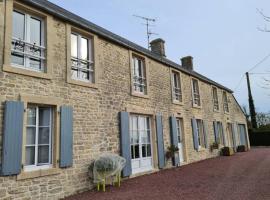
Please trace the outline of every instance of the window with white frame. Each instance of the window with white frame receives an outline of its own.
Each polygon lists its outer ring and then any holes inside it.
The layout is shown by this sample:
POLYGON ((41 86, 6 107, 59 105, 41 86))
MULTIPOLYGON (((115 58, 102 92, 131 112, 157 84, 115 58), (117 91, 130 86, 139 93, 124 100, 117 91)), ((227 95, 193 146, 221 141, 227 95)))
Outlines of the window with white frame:
POLYGON ((146 72, 145 61, 142 59, 136 56, 133 56, 133 87, 135 92, 138 92, 146 95, 147 91, 146 85, 147 87, 146 80, 146 72))
POLYGON ((183 139, 182 131, 181 127, 182 129, 182 120, 179 118, 177 118, 176 121, 177 134, 178 138, 178 143, 182 143, 183 139))
POLYGON ((201 104, 200 97, 199 87, 199 84, 197 79, 192 79, 192 91, 193 101, 193 105, 198 106, 202 105, 201 104))
POLYGON ((205 136, 204 127, 203 120, 199 119, 196 119, 197 126, 198 136, 198 143, 200 147, 206 147, 205 136))
POLYGON ((212 87, 213 102, 213 107, 215 111, 218 111, 219 109, 219 104, 218 97, 217 88, 216 87, 212 87))
POLYGON ((227 112, 228 114, 229 110, 229 106, 227 94, 224 90, 223 95, 223 104, 224 112, 227 112))
POLYGON ((29 170, 42 169, 50 167, 52 163, 52 139, 53 119, 53 115, 52 108, 50 107, 32 105, 28 105, 27 112, 26 140, 25 149, 25 161, 24 166, 25 170, 29 170))
POLYGON ((77 33, 72 33, 71 36, 71 78, 75 80, 85 81, 87 82, 94 83, 94 72, 93 51, 93 38, 87 38, 77 33))
POLYGON ((13 13, 12 39, 11 58, 11 65, 15 67, 19 67, 40 72, 45 72, 44 66, 45 60, 45 51, 46 49, 44 45, 45 44, 44 29, 44 21, 42 19, 20 11, 14 10, 13 13))
POLYGON ((218 135, 218 138, 214 138, 216 139, 216 143, 217 142, 220 144, 225 145, 224 137, 223 133, 224 135, 223 131, 223 127, 222 122, 218 121, 217 121, 216 125, 217 123, 217 131, 216 135, 218 135))
POLYGON ((182 102, 182 96, 181 85, 180 74, 177 72, 173 71, 172 74, 172 84, 173 100, 175 101, 182 102))

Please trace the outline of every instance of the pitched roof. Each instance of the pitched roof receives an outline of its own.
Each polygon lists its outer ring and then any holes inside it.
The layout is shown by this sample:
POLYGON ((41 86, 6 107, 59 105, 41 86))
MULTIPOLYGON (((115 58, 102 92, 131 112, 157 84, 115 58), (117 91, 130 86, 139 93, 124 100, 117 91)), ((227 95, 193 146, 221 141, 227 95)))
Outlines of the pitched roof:
POLYGON ((63 20, 81 27, 86 30, 88 30, 106 39, 123 46, 127 48, 140 53, 161 63, 179 70, 187 74, 197 78, 201 80, 214 85, 231 93, 234 92, 226 87, 200 74, 194 71, 187 70, 180 65, 166 58, 160 56, 143 47, 136 44, 126 39, 107 30, 81 17, 64 9, 64 8, 58 6, 46 0, 20 0, 20 1, 37 8, 50 14, 63 20))

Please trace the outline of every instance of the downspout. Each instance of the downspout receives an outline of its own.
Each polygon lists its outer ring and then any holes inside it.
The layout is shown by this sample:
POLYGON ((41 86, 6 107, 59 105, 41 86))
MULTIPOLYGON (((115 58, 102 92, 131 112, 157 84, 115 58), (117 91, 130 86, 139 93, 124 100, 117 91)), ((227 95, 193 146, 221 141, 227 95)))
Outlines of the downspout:
POLYGON ((1 65, 2 64, 0 72, 1 70, 2 72, 2 68, 4 64, 5 56, 5 47, 6 31, 6 9, 7 11, 6 5, 6 1, 8 0, 3 0, 4 15, 3 20, 3 32, 4 30, 3 37, 3 42, 2 40, 3 45, 1 46, 3 46, 2 53, 2 61, 1 65))

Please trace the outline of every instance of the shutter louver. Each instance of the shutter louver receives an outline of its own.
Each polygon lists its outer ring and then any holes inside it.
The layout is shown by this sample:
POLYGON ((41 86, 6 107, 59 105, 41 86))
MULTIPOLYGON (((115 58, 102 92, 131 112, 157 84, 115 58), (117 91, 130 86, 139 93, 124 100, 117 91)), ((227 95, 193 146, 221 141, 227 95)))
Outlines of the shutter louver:
POLYGON ((159 168, 164 168, 165 164, 165 160, 164 147, 163 132, 162 117, 163 116, 157 115, 156 118, 156 123, 157 139, 158 154, 158 158, 159 168))

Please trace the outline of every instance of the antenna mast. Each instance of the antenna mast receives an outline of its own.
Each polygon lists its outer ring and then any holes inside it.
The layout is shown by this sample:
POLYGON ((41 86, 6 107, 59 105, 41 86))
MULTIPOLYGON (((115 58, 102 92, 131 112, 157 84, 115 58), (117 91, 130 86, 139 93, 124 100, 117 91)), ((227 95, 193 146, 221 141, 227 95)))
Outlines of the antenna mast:
POLYGON ((148 27, 153 26, 155 25, 151 24, 152 21, 153 23, 156 22, 156 19, 145 17, 137 15, 132 15, 135 17, 142 19, 146 21, 146 23, 142 25, 146 25, 147 31, 147 45, 149 50, 150 48, 150 36, 153 35, 158 35, 158 34, 151 32, 150 28, 148 27))

